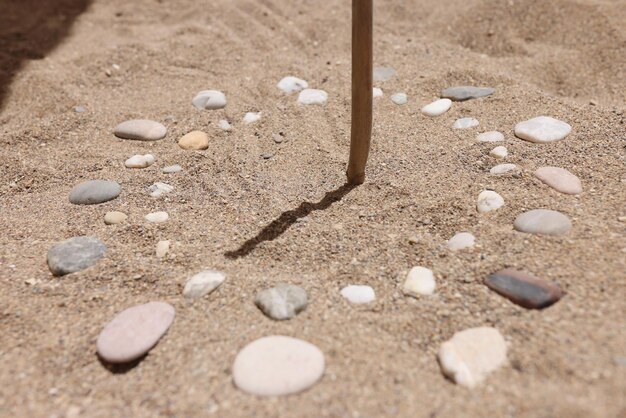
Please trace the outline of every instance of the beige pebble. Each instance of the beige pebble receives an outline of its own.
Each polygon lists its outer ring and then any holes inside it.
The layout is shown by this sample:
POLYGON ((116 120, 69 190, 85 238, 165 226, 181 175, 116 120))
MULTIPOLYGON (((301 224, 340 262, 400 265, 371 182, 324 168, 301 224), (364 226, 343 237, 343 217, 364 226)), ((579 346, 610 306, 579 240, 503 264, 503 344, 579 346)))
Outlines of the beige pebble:
POLYGON ((192 131, 183 136, 178 142, 178 144, 181 148, 189 150, 203 150, 207 149, 209 144, 208 135, 201 131, 192 131))
POLYGON ((128 217, 125 213, 117 211, 110 211, 105 214, 104 219, 105 224, 109 225, 118 224, 124 222, 127 218, 128 217))
POLYGON ((168 240, 162 240, 157 243, 156 248, 156 255, 158 258, 162 258, 166 256, 169 251, 170 245, 170 241, 168 240))

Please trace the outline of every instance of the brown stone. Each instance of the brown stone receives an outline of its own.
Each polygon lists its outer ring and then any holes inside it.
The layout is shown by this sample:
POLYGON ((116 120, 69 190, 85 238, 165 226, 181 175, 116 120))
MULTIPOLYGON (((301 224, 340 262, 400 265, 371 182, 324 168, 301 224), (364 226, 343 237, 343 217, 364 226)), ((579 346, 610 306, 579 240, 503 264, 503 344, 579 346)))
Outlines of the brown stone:
POLYGON ((555 284, 534 276, 528 273, 512 269, 505 269, 490 275, 484 282, 489 288, 512 301, 514 303, 529 309, 543 309, 557 302, 565 294, 559 286, 555 284))

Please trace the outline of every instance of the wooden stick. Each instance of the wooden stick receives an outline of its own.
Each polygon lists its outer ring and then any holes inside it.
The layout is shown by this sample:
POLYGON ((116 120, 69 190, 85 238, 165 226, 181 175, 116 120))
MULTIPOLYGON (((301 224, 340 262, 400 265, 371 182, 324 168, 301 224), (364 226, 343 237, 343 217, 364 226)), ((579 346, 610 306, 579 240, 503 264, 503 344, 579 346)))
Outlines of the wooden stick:
POLYGON ((348 183, 356 185, 365 182, 365 167, 367 162, 370 146, 372 126, 373 76, 373 50, 372 46, 373 30, 373 0, 352 0, 352 113, 350 153, 347 174, 348 183))

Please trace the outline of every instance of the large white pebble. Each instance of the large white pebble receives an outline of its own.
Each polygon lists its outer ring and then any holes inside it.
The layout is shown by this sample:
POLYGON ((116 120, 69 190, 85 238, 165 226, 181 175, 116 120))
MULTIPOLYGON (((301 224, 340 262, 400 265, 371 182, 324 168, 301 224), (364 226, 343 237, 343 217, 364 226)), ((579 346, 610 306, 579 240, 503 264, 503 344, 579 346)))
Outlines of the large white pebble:
POLYGON ((125 161, 125 166, 128 168, 145 168, 149 166, 154 163, 154 158, 150 153, 145 155, 135 155, 131 157, 125 161))
POLYGON ((343 288, 340 292, 342 296, 350 302, 356 304, 362 304, 371 302, 375 300, 375 294, 374 289, 369 286, 365 285, 350 285, 343 288))
POLYGON ((544 143, 556 141, 564 139, 571 131, 571 126, 565 122, 546 116, 539 116, 526 121, 521 122, 516 125, 514 129, 516 136, 527 141, 538 143, 544 143))
POLYGON ((473 247, 475 243, 475 237, 471 233, 465 232, 461 232, 454 235, 447 243, 448 247, 452 250, 460 250, 473 247))
POLYGON ((193 97, 192 104, 197 108, 203 110, 212 110, 224 108, 226 106, 227 102, 225 94, 220 91, 212 90, 205 90, 198 92, 194 98, 193 97))
POLYGON ((305 105, 325 105, 328 99, 328 95, 325 91, 316 89, 306 89, 301 91, 298 98, 298 102, 305 105))
POLYGON ((200 298, 212 292, 223 283, 226 277, 224 273, 214 270, 205 270, 190 277, 185 284, 183 291, 183 295, 187 298, 194 299, 200 298))
POLYGON ((485 190, 480 193, 477 200, 477 209, 479 213, 484 213, 498 209, 504 205, 504 199, 499 194, 494 191, 489 190, 485 190))
POLYGON ((304 89, 308 88, 308 84, 305 80, 292 76, 287 76, 282 79, 278 82, 277 87, 285 93, 288 94, 300 91, 304 89))
POLYGON ((114 135, 119 138, 126 139, 137 140, 152 141, 161 139, 166 136, 167 130, 165 126, 158 122, 150 120, 140 119, 133 120, 128 120, 117 125, 114 130, 114 135))
POLYGON ((441 115, 448 111, 452 105, 452 101, 449 99, 439 99, 425 106, 421 110, 421 112, 426 115, 432 117, 441 115))
POLYGON ((160 211, 159 212, 155 212, 145 215, 145 219, 150 222, 155 223, 160 223, 165 222, 169 219, 169 215, 166 213, 168 212, 160 211))
POLYGON ((403 292, 410 296, 416 297, 420 295, 429 295, 433 294, 436 286, 435 278, 433 273, 430 269, 420 266, 416 266, 411 269, 407 275, 406 281, 403 286, 403 292))

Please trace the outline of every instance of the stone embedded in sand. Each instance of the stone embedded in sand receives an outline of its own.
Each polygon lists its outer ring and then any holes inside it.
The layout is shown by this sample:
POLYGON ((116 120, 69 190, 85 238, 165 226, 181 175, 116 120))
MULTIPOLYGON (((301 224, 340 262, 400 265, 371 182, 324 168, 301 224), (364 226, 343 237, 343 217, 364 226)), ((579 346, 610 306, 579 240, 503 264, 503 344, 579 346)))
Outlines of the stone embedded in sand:
POLYGON ((83 113, 87 111, 86 107, 82 106, 77 106, 72 110, 77 113, 83 113))
POLYGON ((292 394, 304 391, 312 386, 322 377, 325 367, 325 361, 323 353, 315 346, 305 341, 285 336, 269 336, 254 341, 245 346, 238 354, 232 367, 233 379, 236 386, 243 391, 260 396, 276 396, 292 394))
POLYGON ((182 171, 182 167, 179 165, 172 165, 170 166, 164 167, 162 170, 163 173, 169 174, 178 172, 182 171))
POLYGON ((478 126, 479 125, 479 121, 477 119, 469 117, 464 117, 466 118, 461 118, 456 120, 453 125, 452 128, 457 129, 466 129, 478 126))
POLYGON ((224 131, 231 131, 232 128, 230 124, 227 120, 221 119, 218 124, 221 130, 222 129, 224 131))
POLYGON ((114 135, 123 139, 151 141, 160 140, 166 136, 167 130, 165 126, 158 122, 150 120, 138 119, 130 120, 120 123, 114 130, 114 135))
POLYGON ((212 292, 224 282, 226 277, 224 273, 214 270, 205 270, 194 275, 187 280, 184 287, 183 292, 184 297, 191 299, 196 299, 204 297, 212 292))
POLYGON ((455 86, 443 90, 441 94, 441 98, 447 98, 456 101, 464 101, 466 100, 489 96, 495 92, 495 88, 485 87, 463 86, 455 86))
POLYGON ((489 154, 491 156, 498 159, 506 158, 508 155, 508 151, 506 147, 502 146, 499 146, 492 149, 489 154))
POLYGON ((420 111, 425 115, 433 117, 441 115, 448 111, 451 107, 452 101, 448 99, 439 99, 423 107, 420 111))
POLYGON ((71 238, 53 245, 48 252, 47 257, 47 263, 51 272, 55 276, 61 276, 80 271, 92 266, 103 257, 107 249, 106 245, 96 237, 81 236, 71 238))
POLYGON ((157 198, 174 190, 172 186, 165 183, 159 182, 155 183, 149 187, 150 195, 157 198))
POLYGON ((147 214, 144 218, 149 222, 154 223, 159 223, 166 222, 169 218, 169 214, 168 216, 167 212, 161 211, 157 211, 159 212, 155 212, 147 214))
POLYGON ((148 167, 154 163, 155 159, 153 155, 149 154, 143 155, 134 155, 125 161, 125 166, 128 168, 144 168, 148 167))
POLYGON ((274 287, 259 292, 256 297, 255 303, 264 314, 273 319, 278 320, 285 320, 293 318, 297 314, 306 308, 308 301, 308 297, 306 291, 301 287, 289 284, 281 283, 274 287))
POLYGON ((168 240, 162 240, 157 243, 156 247, 156 251, 155 251, 157 258, 162 258, 166 256, 169 251, 170 245, 170 241, 168 240))
POLYGON ((392 77, 396 74, 396 70, 390 67, 374 67, 373 72, 373 80, 376 81, 386 81, 392 77))
POLYGON ((362 304, 371 302, 375 300, 375 294, 374 289, 369 286, 365 285, 350 285, 343 288, 340 292, 342 296, 350 302, 356 304, 362 304))
POLYGON ((501 132, 495 131, 490 131, 479 134, 476 138, 476 140, 480 142, 497 142, 502 141, 504 140, 504 136, 501 132))
POLYGON ((383 93, 382 89, 375 87, 373 87, 373 98, 378 98, 383 96, 383 93))
POLYGON ((493 174, 499 175, 500 174, 504 174, 509 172, 518 170, 518 169, 517 165, 508 163, 504 164, 500 164, 495 166, 490 169, 490 173, 493 174))
POLYGON ((475 237, 471 233, 465 232, 461 232, 454 235, 447 243, 448 248, 452 250, 460 250, 473 247, 475 243, 475 237))
POLYGON ((102 359, 110 363, 126 363, 140 358, 153 348, 169 328, 175 318, 175 309, 170 305, 164 302, 151 302, 126 309, 114 317, 104 328, 99 335, 97 341, 97 352, 102 359))
POLYGON ((209 142, 208 135, 201 131, 196 130, 188 133, 179 139, 178 144, 182 149, 189 150, 205 150, 209 147, 209 142))
POLYGON ((305 80, 292 76, 288 76, 281 79, 276 86, 286 94, 297 92, 302 90, 308 88, 308 84, 305 80))
POLYGON ((124 222, 128 217, 125 213, 117 211, 110 211, 105 214, 104 219, 105 224, 109 225, 118 224, 124 222))
POLYGON ((392 102, 398 105, 403 105, 407 103, 408 101, 408 96, 404 93, 400 92, 392 95, 390 98, 392 102))
POLYGON ((535 234, 556 235, 564 235, 568 233, 572 226, 570 219, 565 215, 557 211, 545 209, 534 209, 521 214, 514 220, 514 227, 517 231, 535 234))
POLYGON ((499 194, 494 191, 489 190, 485 190, 480 193, 477 200, 477 208, 478 212, 483 213, 489 212, 498 209, 504 205, 504 199, 499 194))
POLYGON ((325 91, 316 89, 306 89, 301 91, 298 97, 298 102, 305 105, 324 105, 327 103, 328 95, 325 91))
POLYGON ((436 286, 435 278, 433 273, 430 269, 420 266, 416 266, 411 269, 408 274, 403 286, 403 290, 404 294, 414 297, 418 297, 420 295, 429 295, 433 294, 436 286))
POLYGON ((527 141, 538 143, 544 143, 562 140, 571 132, 571 127, 569 124, 553 118, 545 116, 540 116, 517 124, 514 129, 516 136, 527 141))
POLYGON ((121 191, 120 185, 116 181, 102 180, 93 180, 82 182, 73 188, 69 196, 69 201, 74 204, 81 205, 86 205, 97 204, 109 201, 118 197, 121 191))
POLYGON ((579 194, 583 192, 581 182, 577 176, 565 169, 557 167, 541 167, 535 171, 535 176, 542 181, 559 192, 567 194, 579 194))
POLYGON ((191 100, 194 107, 201 110, 213 110, 220 109, 225 107, 227 103, 226 96, 221 91, 211 90, 204 90, 197 93, 195 97, 191 100))
POLYGON ((555 284, 521 271, 510 269, 505 269, 490 275, 484 282, 490 289, 507 298, 516 304, 529 309, 542 309, 556 303, 564 294, 560 287, 555 284))
POLYGON ((455 333, 452 338, 441 345, 438 354, 438 359, 443 373, 457 384, 470 388, 474 387, 480 383, 491 373, 506 363, 507 359, 507 346, 503 337, 497 329, 490 327, 478 327, 469 329, 455 333))
POLYGON ((261 119, 262 112, 248 112, 244 115, 243 120, 244 124, 251 124, 256 122, 261 119))

